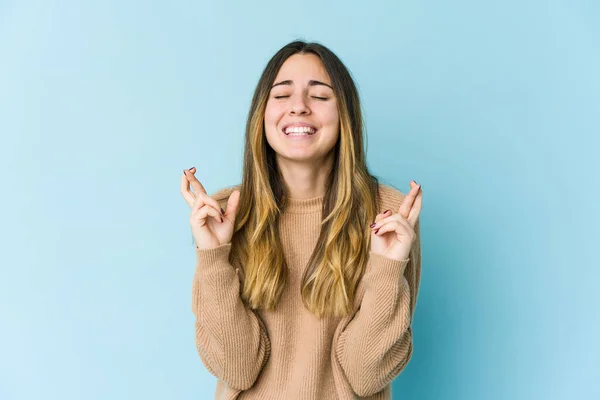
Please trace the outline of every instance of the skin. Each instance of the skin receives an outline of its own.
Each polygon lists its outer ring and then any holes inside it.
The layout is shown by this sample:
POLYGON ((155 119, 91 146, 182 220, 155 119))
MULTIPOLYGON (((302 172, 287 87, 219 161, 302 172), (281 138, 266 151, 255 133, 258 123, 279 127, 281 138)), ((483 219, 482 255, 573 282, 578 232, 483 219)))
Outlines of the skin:
MULTIPOLYGON (((324 195, 326 178, 333 164, 333 149, 339 137, 339 116, 336 100, 329 77, 319 57, 312 54, 295 54, 287 59, 280 69, 270 93, 265 112, 265 132, 268 143, 276 151, 276 159, 290 197, 299 199, 316 197, 324 195), (285 136, 282 129, 285 124, 302 121, 314 125, 319 131, 308 140, 293 140, 285 136), (325 85, 309 85, 310 80, 322 81, 325 85), (293 81, 286 85, 275 85, 286 80, 293 81)), ((236 190, 229 197, 226 211, 222 210, 216 200, 211 198, 195 175, 196 169, 192 167, 181 175, 180 192, 191 209, 190 226, 198 249, 211 249, 230 242, 232 237, 235 217, 239 203, 240 192, 236 190)), ((394 214, 391 209, 378 214, 371 228, 371 251, 394 260, 403 260, 409 257, 410 249, 416 237, 414 230, 422 205, 422 192, 417 182, 411 181, 411 189, 404 199, 399 209, 394 214)))
POLYGON ((266 106, 264 119, 266 138, 269 144, 276 151, 276 159, 284 180, 289 198, 310 198, 324 195, 327 175, 332 167, 334 155, 332 151, 339 137, 339 117, 337 101, 329 76, 319 57, 313 54, 295 54, 284 62, 277 75, 266 106), (292 140, 281 131, 285 124, 303 122, 314 125, 319 131, 307 140, 292 140), (311 79, 326 84, 308 86, 311 79), (277 84, 287 80, 293 81, 288 85, 277 84))
POLYGON ((396 213, 392 213, 392 210, 387 210, 382 213, 378 214, 371 228, 371 251, 391 259, 401 261, 409 258, 410 250, 416 238, 414 229, 422 207, 422 193, 421 186, 414 181, 410 182, 411 189, 404 199, 396 213))

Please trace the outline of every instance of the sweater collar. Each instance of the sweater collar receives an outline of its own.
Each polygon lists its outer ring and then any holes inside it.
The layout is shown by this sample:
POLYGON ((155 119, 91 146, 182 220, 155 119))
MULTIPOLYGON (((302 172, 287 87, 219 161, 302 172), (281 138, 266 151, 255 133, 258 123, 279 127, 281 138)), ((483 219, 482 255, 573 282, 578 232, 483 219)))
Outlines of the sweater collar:
POLYGON ((282 211, 285 213, 304 214, 321 212, 324 199, 324 195, 316 197, 302 199, 289 197, 286 198, 287 203, 285 209, 282 211))

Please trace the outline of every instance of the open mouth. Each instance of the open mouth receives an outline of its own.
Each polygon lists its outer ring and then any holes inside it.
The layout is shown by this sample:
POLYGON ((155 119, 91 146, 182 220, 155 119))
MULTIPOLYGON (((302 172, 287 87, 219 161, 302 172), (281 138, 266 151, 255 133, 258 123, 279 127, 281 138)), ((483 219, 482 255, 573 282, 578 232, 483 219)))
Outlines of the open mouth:
POLYGON ((318 130, 308 127, 295 127, 293 128, 289 128, 281 131, 287 136, 293 137, 312 136, 316 134, 318 130))

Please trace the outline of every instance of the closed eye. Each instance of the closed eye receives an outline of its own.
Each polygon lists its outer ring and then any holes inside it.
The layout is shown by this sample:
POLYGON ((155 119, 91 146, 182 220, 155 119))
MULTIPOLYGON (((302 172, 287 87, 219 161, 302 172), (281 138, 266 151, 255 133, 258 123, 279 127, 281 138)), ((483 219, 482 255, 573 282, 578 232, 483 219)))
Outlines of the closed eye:
MULTIPOLYGON (((324 97, 311 96, 314 98, 322 101, 328 100, 328 98, 324 97)), ((277 99, 290 97, 288 96, 275 96, 274 98, 277 99)))

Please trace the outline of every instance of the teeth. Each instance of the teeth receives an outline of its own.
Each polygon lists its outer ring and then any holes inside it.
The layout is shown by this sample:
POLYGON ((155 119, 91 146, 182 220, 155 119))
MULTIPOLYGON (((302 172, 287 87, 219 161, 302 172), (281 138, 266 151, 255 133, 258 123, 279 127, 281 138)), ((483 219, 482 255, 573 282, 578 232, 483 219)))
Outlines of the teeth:
POLYGON ((314 128, 308 127, 290 127, 285 130, 285 134, 287 135, 294 134, 314 134, 315 132, 314 128))

